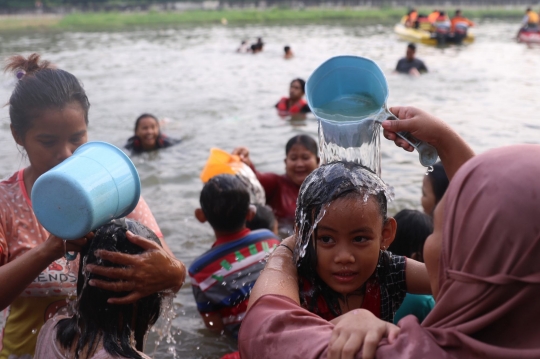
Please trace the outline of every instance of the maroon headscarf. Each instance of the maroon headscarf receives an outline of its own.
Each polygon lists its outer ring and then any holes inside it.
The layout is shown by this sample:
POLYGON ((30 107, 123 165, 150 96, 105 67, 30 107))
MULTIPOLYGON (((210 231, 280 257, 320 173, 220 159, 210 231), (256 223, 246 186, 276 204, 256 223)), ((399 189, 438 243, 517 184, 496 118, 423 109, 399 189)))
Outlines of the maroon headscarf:
MULTIPOLYGON (((400 321, 401 332, 393 345, 383 341, 377 351, 377 358, 540 358, 540 222, 540 145, 517 145, 489 151, 470 160, 460 169, 452 180, 446 194, 442 246, 439 273, 439 290, 436 306, 420 326, 414 317, 408 316, 400 321)), ((300 308, 292 301, 284 297, 268 295, 261 298, 248 312, 241 329, 239 342, 242 358, 271 358, 273 353, 285 358, 326 358, 333 325, 300 308)))

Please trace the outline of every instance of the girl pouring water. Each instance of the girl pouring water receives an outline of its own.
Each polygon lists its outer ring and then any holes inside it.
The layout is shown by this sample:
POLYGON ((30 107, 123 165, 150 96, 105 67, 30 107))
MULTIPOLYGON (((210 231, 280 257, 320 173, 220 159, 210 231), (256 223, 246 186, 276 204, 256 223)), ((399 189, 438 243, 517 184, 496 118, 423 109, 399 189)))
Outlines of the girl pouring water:
MULTIPOLYGON (((56 314, 58 310, 66 305, 66 298, 75 291, 77 278, 67 267, 67 263, 63 256, 66 251, 80 251, 92 234, 82 239, 65 242, 46 231, 36 219, 29 194, 37 178, 70 156, 81 145, 87 142, 88 111, 90 104, 84 90, 75 76, 65 71, 55 68, 45 61, 41 61, 38 53, 25 58, 17 55, 9 59, 5 70, 15 72, 18 80, 9 102, 10 125, 14 141, 25 149, 29 162, 29 166, 16 172, 7 179, 0 182, 0 286, 2 290, 0 298, 0 308, 10 307, 0 339, 0 359, 34 355, 37 335, 44 322, 56 314)), ((133 302, 152 293, 170 288, 177 292, 181 286, 185 276, 185 266, 173 256, 163 240, 161 231, 142 196, 135 210, 128 216, 147 226, 161 238, 163 248, 140 237, 129 234, 130 240, 136 242, 146 250, 143 254, 134 255, 106 252, 100 252, 101 258, 113 262, 120 262, 129 268, 104 268, 97 266, 86 268, 94 273, 114 279, 113 281, 93 280, 88 283, 108 290, 129 292, 126 296, 110 299, 111 303, 123 304, 133 302)))

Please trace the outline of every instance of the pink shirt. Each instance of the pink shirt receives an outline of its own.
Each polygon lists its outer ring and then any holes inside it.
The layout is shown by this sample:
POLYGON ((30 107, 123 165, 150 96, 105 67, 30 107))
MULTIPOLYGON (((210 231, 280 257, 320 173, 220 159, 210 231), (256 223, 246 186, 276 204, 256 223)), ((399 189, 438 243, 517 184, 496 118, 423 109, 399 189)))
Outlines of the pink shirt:
MULTIPOLYGON (((76 293, 76 283, 78 267, 78 260, 69 263, 62 257, 49 265, 3 313, 5 322, 3 331, 0 335, 0 359, 7 359, 10 354, 20 356, 24 354, 33 354, 38 331, 46 320, 50 318, 62 307, 66 306, 66 296, 76 293)), ((32 205, 24 184, 24 170, 20 170, 7 179, 0 182, 0 266, 12 261, 27 251, 42 243, 48 238, 49 234, 38 222, 32 209, 32 205)), ((142 196, 136 208, 128 217, 138 221, 153 230, 159 238, 163 237, 155 219, 142 196)))
MULTIPOLYGON (((37 341, 36 351, 33 359, 71 359, 73 355, 65 356, 66 350, 60 347, 56 340, 56 330, 55 326, 60 319, 69 318, 65 316, 58 316, 45 323, 40 332, 37 341)), ((106 352, 105 349, 101 348, 91 357, 88 359, 120 359, 124 357, 113 356, 106 352)), ((140 352, 139 353, 143 359, 149 359, 151 358, 140 352)))

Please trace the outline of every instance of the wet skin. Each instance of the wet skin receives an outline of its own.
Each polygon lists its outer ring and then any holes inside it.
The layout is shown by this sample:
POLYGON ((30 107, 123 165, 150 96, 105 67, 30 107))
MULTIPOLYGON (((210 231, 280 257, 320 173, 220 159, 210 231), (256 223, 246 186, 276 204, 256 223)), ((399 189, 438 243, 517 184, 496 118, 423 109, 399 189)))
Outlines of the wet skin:
POLYGON ((150 117, 143 117, 139 122, 135 131, 135 135, 141 139, 143 149, 150 150, 156 148, 156 142, 159 135, 160 130, 158 122, 154 118, 150 117))
POLYGON ((425 213, 430 216, 433 216, 434 209, 436 205, 436 198, 431 181, 428 176, 424 176, 422 187, 422 193, 421 202, 424 212, 425 213))
POLYGON ((304 146, 300 144, 296 144, 292 146, 285 159, 286 173, 287 177, 292 180, 292 182, 300 186, 308 175, 319 166, 319 160, 316 155, 311 152, 304 146))
POLYGON ((384 224, 377 200, 370 196, 365 203, 361 195, 350 195, 343 198, 339 198, 330 204, 325 215, 319 223, 316 230, 317 268, 317 274, 333 290, 343 295, 347 295, 359 290, 375 271, 378 261, 380 250, 388 247, 394 239, 396 226, 394 218, 389 218, 384 224))
POLYGON ((424 260, 429 277, 433 297, 437 299, 439 287, 439 264, 442 247, 443 218, 444 214, 444 207, 445 197, 443 197, 436 207, 433 215, 434 225, 434 230, 432 234, 428 236, 424 244, 424 249, 423 254, 424 260))

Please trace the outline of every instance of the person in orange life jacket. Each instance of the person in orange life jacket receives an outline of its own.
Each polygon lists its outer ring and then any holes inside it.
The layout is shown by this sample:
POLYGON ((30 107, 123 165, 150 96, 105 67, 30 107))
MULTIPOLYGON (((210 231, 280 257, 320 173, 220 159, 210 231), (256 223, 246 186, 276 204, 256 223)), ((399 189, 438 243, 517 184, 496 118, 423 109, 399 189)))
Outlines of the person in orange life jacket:
POLYGON ((428 15, 428 21, 433 24, 437 19, 440 15, 440 12, 437 10, 433 10, 433 12, 428 15))
POLYGON ((290 84, 289 93, 289 98, 283 97, 275 106, 278 111, 278 115, 283 118, 290 116, 297 117, 305 118, 306 113, 310 112, 310 109, 303 97, 305 93, 305 80, 298 78, 293 80, 290 84))
POLYGON ((412 8, 408 13, 405 22, 405 26, 408 27, 418 27, 416 26, 416 22, 418 19, 418 11, 417 13, 416 9, 412 8))
POLYGON ((139 153, 169 147, 182 141, 181 140, 169 138, 169 137, 161 133, 159 121, 156 117, 148 113, 144 113, 137 118, 135 124, 135 134, 133 137, 129 138, 125 148, 132 151, 132 153, 139 153))
POLYGON ((462 15, 461 9, 457 9, 455 13, 455 15, 451 20, 451 33, 455 33, 456 29, 456 25, 461 26, 465 26, 466 28, 475 26, 474 25, 474 23, 462 15))
POLYGON ((207 328, 216 332, 226 331, 236 337, 247 306, 250 291, 264 266, 264 259, 280 242, 279 238, 268 229, 249 230, 245 224, 254 218, 256 208, 250 204, 250 197, 248 189, 235 175, 223 174, 211 178, 204 186, 200 196, 200 207, 195 210, 195 216, 200 223, 209 222, 217 238, 211 249, 195 259, 189 268, 189 274, 197 307, 207 328))
POLYGON ((284 161, 286 173, 284 175, 280 175, 273 173, 262 173, 256 170, 250 158, 249 148, 243 147, 238 147, 232 153, 236 155, 253 170, 265 191, 267 204, 273 209, 275 215, 278 220, 281 227, 290 225, 291 230, 295 215, 297 199, 300 187, 307 176, 318 167, 320 160, 318 156, 318 146, 316 141, 308 135, 298 135, 290 138, 285 147, 286 157, 284 161))
POLYGON ((532 28, 538 28, 538 27, 540 20, 539 15, 530 8, 527 8, 526 11, 525 15, 522 21, 523 29, 532 28))

